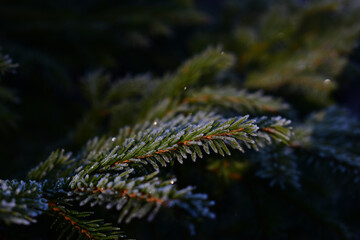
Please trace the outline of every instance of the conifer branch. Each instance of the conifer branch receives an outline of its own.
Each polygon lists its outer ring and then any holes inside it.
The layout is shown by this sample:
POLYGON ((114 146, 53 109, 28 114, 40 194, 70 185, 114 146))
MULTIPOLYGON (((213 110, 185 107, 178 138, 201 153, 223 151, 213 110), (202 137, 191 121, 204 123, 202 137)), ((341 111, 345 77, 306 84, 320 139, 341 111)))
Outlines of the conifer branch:
POLYGON ((113 227, 111 223, 104 223, 102 219, 91 219, 92 212, 80 212, 75 210, 71 210, 59 204, 56 204, 52 202, 49 202, 49 208, 52 212, 53 215, 57 216, 56 219, 52 225, 52 228, 56 228, 56 230, 60 232, 58 239, 62 239, 65 233, 68 235, 67 238, 71 238, 75 234, 77 233, 79 239, 93 240, 108 239, 115 239, 124 238, 125 236, 118 227, 113 227))
POLYGON ((291 71, 290 72, 288 68, 283 71, 288 71, 292 74, 289 76, 286 76, 286 74, 282 74, 279 78, 278 68, 276 68, 275 72, 268 72, 260 74, 259 75, 255 73, 251 75, 245 86, 250 89, 262 89, 266 90, 270 92, 275 92, 285 88, 297 95, 306 95, 307 99, 311 101, 317 100, 318 104, 325 105, 331 103, 330 94, 332 92, 336 89, 337 84, 329 79, 328 82, 325 75, 317 75, 313 74, 294 76, 292 75, 296 70, 291 71))
POLYGON ((168 128, 165 130, 155 129, 151 132, 147 133, 136 139, 128 139, 125 146, 122 147, 117 155, 120 158, 116 161, 109 161, 109 164, 102 167, 102 170, 110 170, 108 167, 125 164, 133 162, 136 163, 140 162, 145 164, 150 163, 156 169, 158 169, 158 164, 165 166, 175 158, 181 163, 190 153, 194 162, 197 156, 202 158, 201 147, 209 154, 209 146, 214 151, 224 155, 224 151, 229 154, 231 153, 223 143, 225 137, 234 138, 253 143, 253 140, 247 137, 255 134, 258 127, 252 123, 255 121, 247 121, 247 117, 228 119, 230 120, 223 119, 219 121, 203 122, 196 125, 189 123, 173 128, 168 128))
POLYGON ((230 54, 225 54, 220 47, 213 48, 209 46, 206 50, 187 61, 181 66, 178 69, 174 74, 165 76, 159 83, 157 88, 154 89, 151 95, 144 99, 142 110, 140 115, 149 120, 165 116, 167 111, 171 110, 171 106, 179 104, 184 96, 184 92, 191 88, 200 84, 200 81, 206 76, 209 80, 213 76, 225 71, 231 67, 234 63, 234 57, 230 54), (163 107, 158 108, 159 103, 163 105, 163 107))
POLYGON ((292 135, 292 127, 290 126, 291 120, 286 119, 281 117, 282 116, 272 117, 270 118, 265 116, 257 119, 257 123, 259 127, 259 132, 258 136, 264 138, 271 143, 271 139, 288 144, 292 135))
POLYGON ((42 185, 34 181, 28 181, 28 182, 13 180, 0 180, 0 221, 9 224, 15 224, 28 225, 31 223, 37 222, 36 221, 35 217, 41 214, 46 211, 48 207, 46 199, 42 197, 42 185))
MULTIPOLYGON (((166 96, 176 97, 183 93, 186 89, 199 82, 202 77, 216 74, 220 72, 224 71, 228 69, 234 64, 235 58, 230 54, 224 54, 222 47, 209 47, 204 51, 188 60, 181 66, 178 69, 172 76, 164 78, 163 85, 159 85, 158 90, 164 89, 160 92, 164 92, 166 89, 166 96)), ((158 93, 156 90, 153 92, 158 93)))
POLYGON ((203 112, 199 112, 193 115, 191 114, 186 116, 184 115, 179 115, 175 118, 170 117, 166 117, 160 121, 161 120, 156 120, 152 122, 146 122, 141 124, 137 124, 132 127, 127 126, 119 129, 117 136, 105 137, 100 138, 96 137, 88 141, 83 149, 76 157, 76 159, 71 166, 70 169, 74 169, 100 160, 106 157, 108 153, 109 153, 120 146, 127 146, 129 139, 135 139, 137 141, 144 136, 148 135, 153 132, 159 133, 163 129, 167 129, 182 128, 186 125, 190 123, 194 124, 198 124, 207 121, 214 121, 220 119, 220 116, 210 113, 203 112))
MULTIPOLYGON (((62 184, 57 183, 59 190, 67 193, 69 201, 75 201, 83 205, 88 203, 92 206, 100 205, 110 209, 114 207, 120 211, 119 222, 129 222, 134 218, 141 218, 147 215, 150 221, 161 207, 172 207, 177 206, 186 210, 194 217, 211 217, 215 216, 208 209, 213 203, 207 200, 207 196, 203 194, 193 194, 191 186, 178 191, 173 184, 175 180, 163 181, 154 177, 156 173, 140 177, 132 177, 128 175, 140 166, 149 164, 158 171, 160 165, 165 166, 177 159, 180 163, 189 153, 194 161, 197 157, 202 157, 202 151, 210 154, 210 148, 215 152, 222 155, 226 153, 231 155, 227 145, 243 151, 242 145, 257 149, 274 140, 288 142, 290 135, 289 121, 280 117, 268 118, 264 117, 256 120, 248 120, 248 116, 229 119, 222 119, 215 115, 199 113, 185 117, 181 115, 174 119, 158 121, 120 130, 119 135, 111 138, 96 138, 88 143, 85 149, 73 159, 62 151, 53 152, 48 159, 30 172, 29 177, 41 180, 53 175, 52 170, 57 169, 54 176, 61 177, 69 177, 62 184), (77 168, 71 172, 62 170, 70 168, 77 168), (258 121, 258 126, 254 123, 258 121)), ((63 209, 61 215, 76 229, 82 227, 72 218, 65 214, 63 209)), ((79 231, 86 236, 93 237, 87 230, 79 231)), ((135 172, 135 176, 140 174, 135 172)))
POLYGON ((66 154, 64 150, 57 150, 53 152, 52 152, 49 157, 45 161, 41 163, 35 168, 31 170, 28 174, 29 179, 40 181, 40 180, 49 179, 52 177, 55 179, 61 178, 62 177, 66 177, 67 175, 65 167, 72 163, 75 159, 71 158, 71 153, 67 153, 66 154))
POLYGON ((147 220, 152 220, 161 207, 173 207, 177 206, 184 209, 194 217, 208 217, 213 218, 214 214, 210 212, 208 207, 214 203, 207 200, 207 194, 196 194, 192 193, 193 187, 188 187, 184 189, 177 190, 174 184, 177 179, 171 179, 166 181, 162 181, 155 176, 157 172, 146 176, 134 178, 129 178, 128 174, 122 177, 106 174, 91 176, 86 176, 80 180, 76 175, 71 182, 72 191, 68 193, 68 196, 75 199, 79 202, 81 206, 87 204, 91 206, 99 205, 104 206, 108 209, 116 208, 116 210, 120 212, 118 220, 119 224, 123 219, 126 223, 130 222, 133 218, 142 218, 148 215, 147 220))
POLYGON ((215 153, 231 155, 226 145, 244 152, 242 145, 258 150, 259 147, 262 147, 271 142, 271 139, 284 142, 289 141, 291 128, 287 127, 290 121, 277 117, 268 119, 266 117, 258 119, 260 128, 255 123, 256 120, 247 120, 248 116, 230 119, 223 119, 208 121, 204 120, 193 125, 191 122, 178 124, 178 121, 165 123, 158 128, 152 128, 148 131, 140 131, 134 137, 126 139, 122 144, 116 145, 112 148, 108 148, 108 153, 98 156, 87 165, 81 167, 79 174, 83 177, 87 174, 91 173, 126 169, 126 168, 138 166, 138 164, 150 164, 155 170, 159 170, 159 165, 164 166, 176 159, 181 163, 189 154, 194 162, 197 157, 203 158, 202 150, 210 155, 210 147, 215 153))
POLYGON ((234 110, 241 113, 244 112, 268 112, 272 113, 282 111, 288 108, 288 105, 279 99, 276 99, 266 95, 259 91, 254 93, 250 93, 245 90, 237 90, 231 87, 223 87, 220 89, 205 88, 199 91, 190 91, 184 99, 183 98, 182 104, 196 105, 210 107, 218 107, 222 109, 227 109, 234 110))

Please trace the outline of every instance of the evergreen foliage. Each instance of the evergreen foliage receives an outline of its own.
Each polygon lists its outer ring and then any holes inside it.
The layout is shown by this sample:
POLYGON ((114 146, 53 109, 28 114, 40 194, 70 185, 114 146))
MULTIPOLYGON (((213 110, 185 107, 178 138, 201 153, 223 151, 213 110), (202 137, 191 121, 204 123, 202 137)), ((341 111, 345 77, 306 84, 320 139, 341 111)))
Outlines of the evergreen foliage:
MULTIPOLYGON (((360 69, 357 48, 352 49, 360 32, 359 4, 355 1, 260 1, 228 1, 208 8, 190 1, 155 1, 142 5, 141 0, 127 3, 92 1, 85 3, 57 3, 44 3, 39 0, 32 6, 19 10, 26 3, 10 4, 0 7, 1 19, 9 20, 7 25, 2 23, 3 44, 25 67, 15 75, 7 74, 17 67, 7 55, 0 54, 0 130, 5 132, 0 145, 0 157, 11 177, 1 172, 0 189, 0 239, 125 239, 130 238, 149 239, 359 239, 360 209, 357 205, 360 195, 358 187, 360 168, 360 123, 346 105, 334 104, 344 88, 348 69, 360 69), (35 78, 30 67, 40 66, 38 74, 46 82, 43 89, 37 81, 29 94, 25 91, 24 74, 31 80, 35 78), (48 33, 56 38, 60 36, 71 55, 59 50, 48 33), (61 97, 56 101, 44 104, 47 94, 57 96, 67 93, 71 100, 61 97), (59 83, 58 89, 41 96, 35 96, 48 90, 59 83), (48 134, 41 134, 48 125, 52 126, 48 134), (15 175, 11 171, 16 164, 20 165, 15 175), (84 69, 99 68, 83 74, 84 69), (190 52, 193 56, 180 63, 190 52), (15 89, 22 103, 10 89, 15 89), (10 81, 2 82, 4 74, 10 81), (11 109, 15 102, 21 107, 11 109), (19 128, 8 128, 16 123, 19 128), (43 112, 50 109, 51 115, 43 112), (22 117, 19 123, 16 116, 22 117)), ((360 77, 359 71, 351 71, 355 80, 360 77)))
POLYGON ((48 206, 46 202, 42 195, 42 185, 34 181, 27 182, 14 180, 11 181, 7 180, 0 180, 1 186, 1 202, 0 209, 1 217, 2 221, 8 224, 21 224, 28 225, 33 222, 36 222, 35 217, 47 210, 48 206))

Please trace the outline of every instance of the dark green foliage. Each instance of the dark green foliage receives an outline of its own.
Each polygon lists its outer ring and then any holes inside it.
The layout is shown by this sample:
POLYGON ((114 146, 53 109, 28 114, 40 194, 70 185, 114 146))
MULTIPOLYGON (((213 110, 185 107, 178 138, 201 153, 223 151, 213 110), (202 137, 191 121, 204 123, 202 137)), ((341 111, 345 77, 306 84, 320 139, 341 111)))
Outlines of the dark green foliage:
POLYGON ((63 172, 64 171, 59 171, 61 167, 65 167, 69 165, 75 160, 71 158, 71 153, 64 154, 64 150, 56 150, 56 151, 52 153, 44 163, 40 164, 34 169, 31 170, 28 175, 29 179, 36 180, 38 181, 46 179, 51 180, 52 178, 56 178, 65 177, 69 175, 63 172), (54 175, 51 174, 53 173, 54 175))
POLYGON ((91 212, 79 212, 75 210, 70 210, 63 206, 59 205, 55 205, 50 207, 54 212, 53 214, 56 218, 52 226, 55 230, 59 232, 58 239, 71 239, 77 236, 77 239, 115 239, 124 238, 125 236, 118 227, 113 227, 111 223, 104 223, 102 219, 88 220, 94 214, 91 212))
POLYGON ((225 20, 216 22, 218 28, 216 34, 212 31, 208 32, 199 31, 192 45, 195 47, 207 39, 211 39, 211 42, 223 42, 225 49, 231 50, 238 58, 236 65, 240 73, 246 74, 245 87, 252 89, 262 89, 268 92, 286 97, 290 102, 295 104, 300 110, 305 111, 302 107, 303 103, 311 104, 315 107, 322 107, 332 103, 331 94, 337 84, 334 80, 346 62, 344 56, 354 45, 360 29, 356 1, 347 1, 341 2, 320 0, 301 4, 296 1, 287 1, 287 5, 280 1, 254 1, 254 5, 265 6, 262 11, 248 12, 247 5, 240 2, 230 1, 219 11, 219 19, 225 20), (330 80, 324 84, 325 78, 330 80))
MULTIPOLYGON (((180 115, 167 121, 159 121, 136 126, 132 132, 123 128, 118 136, 101 140, 95 139, 89 141, 86 148, 75 157, 71 159, 71 154, 66 154, 62 151, 53 152, 47 160, 31 171, 28 178, 39 181, 45 180, 46 189, 42 194, 48 198, 50 209, 60 213, 64 219, 71 223, 72 227, 68 224, 65 230, 76 229, 90 238, 100 236, 101 232, 94 232, 91 220, 87 221, 83 218, 88 217, 87 213, 68 210, 65 206, 53 208, 63 202, 70 206, 76 205, 81 206, 88 204, 92 207, 99 205, 108 209, 116 208, 119 212, 118 222, 128 223, 134 218, 142 218, 147 216, 148 220, 152 220, 161 207, 178 207, 184 209, 194 218, 207 217, 214 218, 214 214, 207 208, 214 203, 208 201, 206 194, 192 194, 192 187, 177 190, 174 185, 175 180, 161 180, 154 177, 158 171, 144 177, 144 172, 151 171, 144 165, 150 165, 152 169, 159 171, 159 165, 165 167, 176 160, 181 163, 189 154, 194 162, 197 157, 203 158, 203 151, 210 155, 210 150, 223 156, 231 153, 226 145, 244 152, 244 146, 257 149, 263 147, 273 139, 279 142, 289 140, 290 134, 289 121, 279 117, 268 119, 264 117, 258 120, 259 126, 255 125, 256 120, 247 120, 248 116, 229 119, 223 119, 219 116, 209 114, 199 113, 187 117, 180 115)), ((113 239, 116 235, 103 235, 113 239)))
POLYGON ((188 95, 183 101, 183 104, 190 105, 189 107, 193 107, 194 104, 198 108, 202 109, 211 108, 219 108, 219 111, 224 110, 233 110, 237 112, 264 113, 264 112, 275 113, 283 111, 290 107, 285 103, 279 99, 275 99, 269 96, 264 95, 263 93, 259 91, 254 93, 250 93, 244 90, 237 91, 236 89, 229 87, 222 87, 221 89, 211 88, 205 88, 200 91, 191 91, 188 95))
MULTIPOLYGON (((4 3, 0 8, 0 39, 4 50, 21 64, 14 75, 15 65, 7 55, 0 55, 0 129, 2 133, 0 147, 0 177, 7 180, 0 180, 0 238, 19 239, 119 239, 128 238, 151 239, 359 239, 360 214, 358 185, 360 169, 360 126, 356 114, 340 104, 334 105, 359 78, 358 49, 355 42, 360 32, 359 4, 355 0, 337 1, 320 0, 312 1, 279 0, 211 1, 136 1, 125 3, 115 1, 61 2, 52 3, 38 0, 29 5, 26 1, 4 3)), ((346 106, 355 109, 355 101, 346 106)))

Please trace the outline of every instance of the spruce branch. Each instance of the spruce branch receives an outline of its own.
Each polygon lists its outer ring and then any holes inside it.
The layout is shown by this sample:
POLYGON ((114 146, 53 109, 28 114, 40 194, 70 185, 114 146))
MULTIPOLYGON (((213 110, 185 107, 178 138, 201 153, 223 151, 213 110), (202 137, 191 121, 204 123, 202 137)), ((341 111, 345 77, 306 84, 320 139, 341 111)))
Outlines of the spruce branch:
POLYGON ((292 155, 291 149, 286 146, 289 142, 292 135, 292 128, 289 127, 290 121, 280 117, 261 117, 255 120, 258 127, 256 144, 248 145, 248 148, 253 148, 259 151, 259 147, 264 147, 273 141, 282 142, 286 145, 272 145, 259 152, 252 153, 240 162, 239 160, 239 156, 228 157, 225 161, 218 159, 213 159, 208 166, 208 169, 218 175, 222 175, 227 180, 231 179, 239 181, 243 179, 243 173, 255 164, 256 173, 254 174, 260 178, 269 179, 270 183, 270 186, 279 185, 282 189, 289 185, 299 189, 300 185, 299 180, 300 172, 297 167, 296 160, 292 155))
POLYGON ((292 134, 292 127, 289 126, 291 122, 292 121, 287 119, 280 117, 282 116, 273 117, 269 118, 269 117, 264 116, 257 119, 257 123, 259 127, 259 132, 258 136, 264 138, 269 142, 271 142, 271 139, 288 144, 289 141, 292 134))
POLYGON ((221 109, 227 109, 234 110, 241 113, 246 112, 268 112, 272 113, 282 111, 288 109, 288 105, 279 99, 276 99, 272 97, 265 95, 260 91, 254 93, 250 93, 245 90, 238 90, 232 87, 222 87, 219 89, 215 89, 206 87, 198 91, 190 91, 184 99, 183 98, 182 104, 196 105, 209 107, 218 107, 221 109))
POLYGON ((134 101, 140 97, 138 96, 145 97, 153 92, 155 88, 159 86, 160 80, 151 78, 153 77, 149 74, 134 75, 136 76, 128 75, 113 82, 106 93, 106 97, 104 99, 108 104, 112 103, 116 103, 120 101, 130 101, 130 100, 134 101))
POLYGON ((199 124, 208 121, 208 122, 220 119, 220 116, 213 114, 215 113, 198 112, 197 114, 183 115, 179 115, 175 118, 170 117, 166 117, 160 121, 161 120, 156 120, 153 122, 146 122, 141 124, 137 124, 132 127, 127 126, 119 129, 118 134, 110 137, 102 137, 100 138, 96 137, 88 141, 85 147, 77 156, 71 168, 74 169, 90 163, 95 162, 107 157, 109 153, 113 151, 121 146, 126 147, 132 141, 138 142, 145 136, 150 136, 150 134, 161 134, 164 129, 169 129, 184 128, 184 126, 190 123, 195 124, 199 124))
POLYGON ((48 209, 47 200, 43 198, 42 185, 34 181, 30 181, 26 182, 25 181, 9 180, 0 180, 0 185, 1 189, 0 194, 0 221, 9 224, 15 224, 28 225, 31 223, 37 222, 36 221, 35 217, 41 214, 48 209))
POLYGON ((161 88, 165 88, 167 92, 166 96, 178 96, 182 94, 184 90, 199 82, 203 76, 209 76, 217 74, 226 70, 233 66, 235 59, 233 55, 225 53, 221 47, 210 47, 206 49, 206 50, 187 61, 181 66, 179 68, 172 77, 170 81, 164 82, 165 86, 161 86, 161 88))
POLYGON ((230 54, 225 54, 220 46, 215 48, 209 47, 204 51, 185 62, 174 74, 165 76, 154 90, 150 96, 144 99, 143 106, 140 116, 141 116, 149 120, 159 117, 164 117, 167 111, 171 110, 171 106, 178 105, 184 97, 184 92, 193 87, 200 85, 201 80, 205 77, 208 79, 213 79, 216 75, 229 69, 234 63, 234 57, 230 54), (158 104, 164 105, 159 108, 158 104))
POLYGON ((112 129, 116 129, 126 124, 131 124, 136 120, 153 120, 157 118, 163 118, 175 106, 179 105, 184 96, 186 89, 201 85, 201 81, 205 78, 212 79, 218 74, 227 70, 233 65, 234 57, 230 54, 224 54, 220 47, 213 48, 209 46, 206 50, 187 61, 183 65, 179 67, 175 73, 166 75, 159 79, 153 79, 148 75, 138 75, 133 77, 129 76, 111 83, 110 76, 99 70, 89 74, 83 79, 83 86, 84 94, 91 103, 91 108, 84 116, 75 133, 75 138, 80 142, 93 136, 100 124, 104 121, 105 117, 110 116, 112 129))
POLYGON ((35 168, 31 170, 28 174, 29 179, 40 181, 45 179, 49 179, 50 180, 51 178, 55 179, 63 177, 66 177, 68 174, 65 167, 72 163, 75 159, 71 158, 71 153, 67 153, 66 154, 64 150, 57 150, 53 152, 52 152, 49 157, 45 161, 41 163, 35 168))
MULTIPOLYGON (((144 166, 150 164, 151 168, 159 171, 159 165, 164 166, 177 160, 181 163, 189 154, 194 162, 197 157, 203 157, 203 151, 209 154, 211 148, 215 153, 231 155, 227 146, 244 151, 243 145, 257 150, 273 140, 286 143, 289 139, 291 134, 290 121, 279 117, 268 118, 264 117, 248 121, 248 116, 225 119, 215 115, 198 112, 198 114, 167 119, 137 125, 133 128, 126 127, 120 130, 118 136, 107 138, 96 138, 88 142, 87 146, 76 156, 72 158, 70 154, 65 154, 63 150, 52 153, 48 159, 30 172, 29 177, 46 182, 46 194, 52 203, 57 193, 66 196, 66 203, 90 204, 90 206, 100 205, 110 209, 114 207, 120 211, 118 221, 128 223, 134 218, 142 218, 146 216, 150 221, 161 207, 179 207, 185 210, 195 217, 214 217, 209 208, 213 203, 207 200, 207 195, 192 193, 192 186, 177 191, 174 185, 175 179, 165 181, 155 177, 156 173, 144 176, 144 166), (45 179, 54 177, 59 179, 55 186, 45 179)), ((73 212, 81 218, 69 216, 70 208, 64 208, 60 211, 52 209, 56 212, 61 212, 62 217, 70 224, 68 228, 78 229, 80 233, 89 238, 93 238, 98 233, 93 233, 87 228, 86 221, 81 222, 82 212, 73 212)))
MULTIPOLYGON (((88 141, 83 149, 77 154, 72 157, 72 153, 65 153, 64 150, 53 152, 46 160, 30 171, 29 178, 34 179, 45 179, 47 175, 61 177, 69 177, 73 175, 85 166, 95 164, 96 162, 111 158, 118 158, 118 154, 114 155, 114 153, 118 151, 121 146, 125 148, 133 141, 139 142, 144 136, 151 136, 151 134, 159 134, 163 133, 163 129, 181 129, 188 124, 191 123, 196 125, 208 121, 214 121, 220 119, 220 116, 210 113, 200 112, 194 115, 180 115, 175 118, 166 118, 152 122, 146 122, 142 124, 137 124, 132 127, 124 127, 119 130, 117 136, 105 137, 96 137, 88 141)), ((129 148, 133 145, 130 144, 129 148)))
POLYGON ((115 165, 132 162, 137 163, 139 162, 145 164, 150 163, 158 171, 158 164, 165 166, 176 158, 181 164, 183 160, 189 153, 195 162, 197 156, 202 158, 201 146, 206 153, 210 153, 209 146, 214 151, 224 155, 224 151, 229 154, 231 153, 223 143, 225 137, 241 139, 250 143, 254 142, 247 136, 254 135, 258 127, 252 123, 255 121, 247 121, 248 116, 240 118, 235 118, 227 120, 218 121, 204 122, 194 125, 190 123, 164 130, 163 128, 154 130, 146 134, 142 133, 142 136, 136 139, 128 139, 125 146, 123 146, 118 154, 119 158, 116 162, 111 161, 105 166, 101 170, 111 170, 106 167, 111 167, 115 165))
POLYGON ((157 171, 147 176, 133 178, 129 178, 129 174, 122 176, 116 176, 108 174, 104 174, 91 176, 88 175, 81 179, 75 176, 70 183, 72 190, 67 195, 79 202, 81 206, 87 204, 91 206, 99 205, 104 206, 108 209, 116 208, 116 210, 120 212, 118 222, 124 221, 128 223, 134 218, 142 218, 146 216, 149 221, 153 219, 161 207, 179 207, 184 209, 194 217, 208 217, 213 218, 214 214, 210 212, 208 207, 214 203, 207 200, 207 194, 196 194, 192 193, 193 187, 189 187, 179 190, 177 190, 174 184, 177 179, 172 179, 163 181, 156 177, 157 171))
POLYGON ((152 128, 148 131, 139 131, 134 137, 126 139, 122 144, 116 145, 112 148, 108 149, 108 153, 101 152, 101 156, 97 154, 95 159, 91 160, 90 164, 80 167, 79 174, 83 177, 87 174, 108 171, 117 171, 134 167, 150 164, 155 170, 159 170, 159 165, 164 166, 176 160, 181 163, 189 154, 194 162, 197 157, 203 158, 202 150, 209 154, 211 149, 216 153, 224 156, 225 153, 231 155, 227 145, 240 151, 244 151, 243 145, 257 150, 272 142, 271 140, 286 142, 290 139, 291 129, 289 126, 290 121, 280 117, 266 118, 266 117, 258 119, 260 128, 255 124, 255 120, 247 120, 248 116, 243 117, 237 117, 230 119, 223 119, 207 121, 204 119, 200 122, 193 124, 189 122, 177 125, 180 121, 173 120, 159 125, 159 127, 152 128))
POLYGON ((57 216, 54 222, 51 227, 54 228, 61 233, 59 233, 58 239, 62 239, 66 233, 67 235, 67 239, 70 239, 76 234, 78 238, 77 239, 91 240, 102 239, 122 239, 126 236, 117 227, 113 227, 111 223, 104 223, 102 219, 93 219, 90 217, 94 214, 91 212, 82 212, 70 209, 60 204, 49 202, 49 209, 52 215, 57 216))

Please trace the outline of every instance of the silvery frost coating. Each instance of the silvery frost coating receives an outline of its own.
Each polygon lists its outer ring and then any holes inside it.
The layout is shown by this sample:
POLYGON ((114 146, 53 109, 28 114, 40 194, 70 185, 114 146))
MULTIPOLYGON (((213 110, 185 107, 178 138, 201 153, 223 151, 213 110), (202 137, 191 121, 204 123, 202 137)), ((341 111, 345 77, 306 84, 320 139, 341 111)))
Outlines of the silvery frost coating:
POLYGON ((32 223, 36 222, 35 216, 36 217, 41 214, 48 209, 47 201, 42 196, 42 185, 39 183, 34 181, 24 182, 26 181, 8 180, 0 180, 0 219, 7 224, 17 224, 28 225, 32 223))
POLYGON ((166 181, 162 181, 156 177, 157 172, 154 173, 146 176, 128 179, 128 174, 123 177, 119 176, 115 177, 108 174, 99 174, 92 176, 87 175, 82 179, 77 179, 77 184, 72 186, 77 191, 69 191, 68 195, 73 197, 83 205, 89 204, 91 206, 101 205, 109 209, 115 209, 119 211, 118 223, 124 220, 127 224, 134 218, 142 218, 146 215, 148 220, 152 220, 161 207, 173 207, 177 206, 182 208, 189 212, 194 217, 208 217, 213 218, 214 214, 210 212, 208 207, 214 204, 212 201, 207 201, 207 194, 193 194, 194 187, 188 187, 183 189, 177 190, 175 185, 176 179, 171 179, 166 181))

